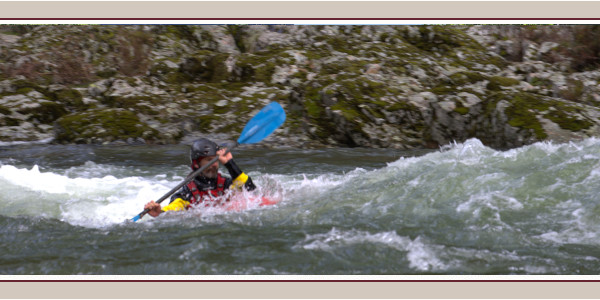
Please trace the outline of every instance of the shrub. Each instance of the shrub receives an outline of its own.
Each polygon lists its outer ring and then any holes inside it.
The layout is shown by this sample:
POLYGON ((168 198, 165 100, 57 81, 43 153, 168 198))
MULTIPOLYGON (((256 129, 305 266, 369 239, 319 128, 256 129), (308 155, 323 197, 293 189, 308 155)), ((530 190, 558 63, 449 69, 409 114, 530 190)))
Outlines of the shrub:
POLYGON ((13 78, 20 75, 24 77, 29 80, 34 81, 41 79, 45 69, 45 65, 41 62, 35 59, 31 59, 25 62, 24 62, 17 68, 12 65, 8 64, 3 65, 1 68, 2 73, 5 77, 9 78, 13 78))
POLYGON ((572 46, 567 48, 569 56, 572 58, 571 67, 577 71, 583 71, 597 68, 600 64, 600 25, 581 25, 573 27, 573 37, 572 46))
POLYGON ((558 96, 559 96, 564 99, 572 101, 580 101, 584 93, 584 86, 583 82, 576 80, 570 79, 567 81, 567 85, 566 89, 563 89, 559 91, 558 96))
POLYGON ((33 29, 35 25, 20 25, 12 24, 10 25, 0 25, 0 32, 7 34, 23 35, 29 32, 33 29))
POLYGON ((551 63, 555 63, 560 62, 566 58, 570 60, 570 67, 575 71, 582 71, 594 69, 600 67, 600 25, 502 25, 497 27, 489 26, 499 31, 495 37, 505 40, 509 39, 513 41, 513 49, 511 49, 511 55, 506 54, 505 58, 514 61, 522 61, 524 53, 524 45, 526 45, 526 41, 532 41, 539 44, 546 42, 554 42, 559 44, 558 49, 547 54, 541 60, 551 63))
POLYGON ((56 51, 52 53, 52 60, 56 66, 53 75, 53 82, 61 84, 79 84, 91 81, 93 79, 92 72, 92 67, 90 63, 85 62, 81 53, 76 53, 65 51, 56 51))
POLYGON ((119 70, 123 75, 130 76, 143 75, 148 71, 151 63, 150 56, 152 50, 153 38, 151 34, 141 31, 128 31, 124 29, 119 33, 117 52, 118 54, 116 58, 119 70))

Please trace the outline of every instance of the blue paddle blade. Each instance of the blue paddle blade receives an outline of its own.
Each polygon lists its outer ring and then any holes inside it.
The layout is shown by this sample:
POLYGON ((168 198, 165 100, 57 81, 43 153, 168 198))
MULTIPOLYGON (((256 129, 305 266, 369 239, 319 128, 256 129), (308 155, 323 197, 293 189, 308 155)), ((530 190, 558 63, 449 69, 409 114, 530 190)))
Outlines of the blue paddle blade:
POLYGON ((272 102, 256 114, 247 124, 241 134, 237 142, 240 144, 250 144, 259 142, 269 135, 276 129, 283 124, 286 118, 285 112, 279 103, 275 102, 272 102))

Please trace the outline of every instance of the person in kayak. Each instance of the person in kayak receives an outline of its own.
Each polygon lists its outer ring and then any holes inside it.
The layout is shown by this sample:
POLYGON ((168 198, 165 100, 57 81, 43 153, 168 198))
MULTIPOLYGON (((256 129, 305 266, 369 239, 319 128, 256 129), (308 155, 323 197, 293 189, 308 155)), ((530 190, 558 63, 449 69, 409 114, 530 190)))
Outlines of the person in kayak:
POLYGON ((234 161, 231 152, 225 154, 226 149, 222 149, 214 142, 204 138, 193 141, 191 146, 190 155, 192 172, 202 167, 218 156, 218 160, 203 171, 196 177, 171 197, 171 202, 164 207, 152 200, 143 207, 149 210, 148 214, 155 217, 166 211, 177 211, 187 209, 194 205, 217 206, 228 200, 226 193, 228 189, 239 189, 244 188, 249 191, 253 191, 256 187, 249 176, 242 172, 234 161), (227 169, 232 178, 222 176, 218 171, 221 162, 227 169))

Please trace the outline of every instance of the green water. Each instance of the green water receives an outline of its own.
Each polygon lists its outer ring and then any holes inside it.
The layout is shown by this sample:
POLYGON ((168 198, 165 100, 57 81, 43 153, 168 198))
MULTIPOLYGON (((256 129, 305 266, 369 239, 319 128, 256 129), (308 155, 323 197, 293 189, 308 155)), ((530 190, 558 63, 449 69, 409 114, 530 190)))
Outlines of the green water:
POLYGON ((188 171, 187 146, 167 146, 105 147, 41 145, 0 147, 0 254, 0 275, 36 274, 75 274, 147 275, 156 274, 297 275, 534 274, 596 274, 600 272, 599 234, 600 222, 600 140, 590 139, 578 143, 562 144, 541 143, 507 151, 495 151, 474 140, 445 147, 437 151, 403 152, 392 150, 346 149, 308 150, 261 150, 239 149, 234 153, 237 162, 259 187, 255 194, 279 200, 278 204, 266 207, 253 206, 239 212, 215 208, 165 214, 155 219, 148 216, 138 223, 123 222, 141 211, 145 202, 159 197, 181 181, 188 171))

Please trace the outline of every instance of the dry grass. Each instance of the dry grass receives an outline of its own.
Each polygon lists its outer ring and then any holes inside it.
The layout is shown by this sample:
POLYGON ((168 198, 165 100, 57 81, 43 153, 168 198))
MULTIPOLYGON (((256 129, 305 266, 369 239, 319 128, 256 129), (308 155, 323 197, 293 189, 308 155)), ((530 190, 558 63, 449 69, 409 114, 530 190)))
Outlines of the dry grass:
POLYGON ((1 68, 2 73, 4 76, 9 78, 19 76, 24 76, 27 80, 37 81, 41 79, 44 71, 46 67, 43 63, 37 60, 33 59, 29 59, 18 66, 20 67, 15 67, 8 65, 2 65, 1 68))
POLYGON ((547 42, 554 42, 559 44, 558 48, 541 58, 544 61, 551 63, 557 63, 565 60, 569 60, 571 69, 578 72, 600 68, 600 25, 502 25, 502 30, 498 30, 497 37, 501 39, 511 39, 515 48, 511 51, 512 55, 507 55, 505 58, 512 61, 522 61, 527 42, 530 41, 540 44, 547 42))
MULTIPOLYGON (((18 62, 4 63, 0 70, 3 77, 13 77, 21 75, 29 80, 44 83, 73 84, 84 84, 97 79, 94 59, 99 57, 95 49, 89 49, 93 43, 86 42, 91 39, 109 44, 109 51, 100 55, 121 74, 127 76, 145 75, 151 64, 151 52, 154 38, 150 33, 129 28, 114 27, 117 29, 110 28, 105 33, 110 37, 103 39, 82 29, 81 34, 74 34, 59 38, 61 42, 51 41, 55 44, 49 47, 50 51, 30 55, 28 59, 18 62)), ((0 32, 25 32, 31 29, 19 26, 0 26, 0 32)), ((9 60, 12 58, 7 56, 4 60, 9 60)))
POLYGON ((573 27, 573 40, 570 47, 566 49, 568 54, 573 60, 571 64, 572 68, 577 71, 583 71, 597 68, 600 64, 600 25, 579 25, 573 27))
POLYGON ((119 72, 127 76, 143 75, 148 71, 151 64, 150 56, 154 40, 151 34, 141 31, 131 31, 121 30, 116 41, 118 42, 116 59, 119 72))
POLYGON ((82 53, 71 53, 59 51, 51 53, 51 59, 54 63, 55 67, 52 73, 53 75, 52 80, 54 83, 65 84, 81 84, 92 81, 94 78, 91 64, 85 61, 82 53))

